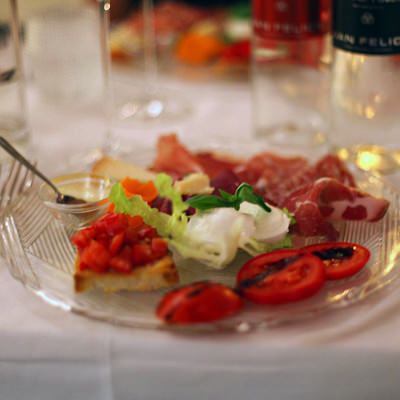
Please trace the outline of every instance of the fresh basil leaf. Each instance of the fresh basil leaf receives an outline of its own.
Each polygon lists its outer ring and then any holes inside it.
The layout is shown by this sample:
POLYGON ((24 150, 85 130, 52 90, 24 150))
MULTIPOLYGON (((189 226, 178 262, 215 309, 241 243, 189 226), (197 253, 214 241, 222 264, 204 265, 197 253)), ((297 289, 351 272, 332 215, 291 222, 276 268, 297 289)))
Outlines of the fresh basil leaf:
POLYGON ((214 208, 225 207, 231 207, 239 211, 241 203, 246 201, 258 205, 267 212, 272 211, 265 203, 261 196, 254 192, 252 186, 246 183, 242 183, 236 190, 234 195, 224 191, 221 189, 219 190, 221 197, 213 195, 199 195, 189 198, 185 203, 192 207, 203 211, 214 208))
POLYGON ((198 195, 190 198, 185 201, 190 206, 202 211, 214 208, 227 207, 231 207, 232 203, 229 201, 218 196, 210 195, 198 195))
POLYGON ((233 195, 221 189, 219 189, 219 192, 222 197, 223 198, 227 200, 232 202, 232 203, 236 201, 237 200, 237 196, 233 194, 233 195))
POLYGON ((254 192, 254 190, 251 185, 244 183, 242 183, 238 188, 235 193, 239 201, 239 203, 246 201, 250 203, 258 205, 262 208, 267 212, 271 212, 271 208, 266 205, 262 197, 258 194, 254 192))

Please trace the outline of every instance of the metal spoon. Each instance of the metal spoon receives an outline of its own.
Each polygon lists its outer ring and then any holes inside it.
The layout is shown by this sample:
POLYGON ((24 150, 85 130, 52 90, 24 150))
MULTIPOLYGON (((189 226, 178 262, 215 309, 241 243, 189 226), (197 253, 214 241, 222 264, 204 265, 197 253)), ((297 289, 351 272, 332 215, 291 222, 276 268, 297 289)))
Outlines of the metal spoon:
POLYGON ((54 190, 57 195, 56 202, 60 204, 82 204, 86 202, 69 195, 65 195, 61 193, 55 185, 45 176, 33 165, 12 146, 4 137, 0 136, 0 146, 6 151, 14 158, 22 164, 45 182, 54 190))

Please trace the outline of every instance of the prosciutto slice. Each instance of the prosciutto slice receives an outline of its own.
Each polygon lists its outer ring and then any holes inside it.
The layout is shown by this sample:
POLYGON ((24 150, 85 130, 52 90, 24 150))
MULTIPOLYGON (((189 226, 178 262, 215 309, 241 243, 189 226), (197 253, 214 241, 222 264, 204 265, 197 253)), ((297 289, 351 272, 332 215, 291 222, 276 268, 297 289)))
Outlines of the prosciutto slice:
POLYGON ((314 179, 318 179, 324 177, 328 177, 333 178, 346 185, 353 187, 357 186, 356 185, 354 178, 343 162, 339 158, 339 157, 333 154, 328 154, 319 160, 313 167, 314 179))
POLYGON ((217 177, 227 171, 233 171, 235 167, 241 164, 241 160, 237 160, 231 157, 216 154, 209 152, 200 152, 196 154, 197 162, 200 164, 204 171, 210 178, 211 180, 217 177))
POLYGON ((160 136, 157 145, 157 155, 151 168, 154 172, 164 172, 170 174, 173 178, 177 179, 181 178, 188 173, 204 172, 203 168, 194 155, 179 142, 175 134, 160 136))
POLYGON ((268 152, 264 152, 254 156, 234 169, 235 174, 240 178, 242 182, 246 182, 258 189, 265 190, 275 186, 280 182, 284 181, 298 172, 308 168, 308 161, 302 157, 284 157, 268 152))
POLYGON ((332 240, 337 239, 338 233, 330 223, 330 221, 343 220, 351 220, 376 221, 382 218, 385 214, 389 206, 389 202, 384 199, 374 197, 357 189, 344 184, 333 178, 320 178, 314 182, 290 194, 283 204, 290 212, 294 213, 296 223, 293 229, 298 233, 305 236, 325 236, 332 240))
POLYGON ((165 172, 178 179, 189 173, 202 172, 208 175, 212 179, 225 171, 233 169, 243 161, 237 160, 232 157, 219 156, 209 152, 200 152, 196 154, 191 152, 179 142, 175 134, 165 135, 160 137, 157 144, 157 155, 151 168, 154 172, 165 172))

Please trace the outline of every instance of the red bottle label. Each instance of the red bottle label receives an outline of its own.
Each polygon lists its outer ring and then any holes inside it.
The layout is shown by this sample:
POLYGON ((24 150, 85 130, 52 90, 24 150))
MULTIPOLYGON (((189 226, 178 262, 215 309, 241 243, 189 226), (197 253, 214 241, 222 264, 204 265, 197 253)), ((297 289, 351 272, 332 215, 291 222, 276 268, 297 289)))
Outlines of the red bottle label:
POLYGON ((254 33, 258 36, 276 39, 299 39, 311 36, 324 34, 330 30, 330 12, 331 0, 253 0, 253 27, 254 33))

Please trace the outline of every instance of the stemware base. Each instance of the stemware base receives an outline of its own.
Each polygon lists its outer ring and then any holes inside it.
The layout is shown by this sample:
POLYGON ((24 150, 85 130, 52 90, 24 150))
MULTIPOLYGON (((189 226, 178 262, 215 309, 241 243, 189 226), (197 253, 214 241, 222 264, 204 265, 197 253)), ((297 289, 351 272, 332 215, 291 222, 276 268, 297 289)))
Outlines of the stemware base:
POLYGON ((341 148, 337 150, 337 153, 342 160, 351 162, 358 166, 361 169, 376 172, 383 174, 390 174, 400 170, 400 151, 391 149, 376 145, 358 145, 348 148, 341 148))
POLYGON ((110 157, 118 159, 124 159, 128 158, 131 153, 133 149, 133 145, 127 144, 116 139, 114 140, 110 140, 100 147, 96 147, 85 149, 79 152, 73 154, 67 161, 67 166, 70 170, 74 170, 85 171, 90 170, 93 165, 98 161, 104 157, 110 157))
POLYGON ((139 123, 143 124, 172 122, 190 116, 191 110, 190 102, 181 91, 175 89, 164 87, 148 87, 131 83, 127 84, 117 83, 118 90, 114 90, 116 94, 115 98, 116 118, 115 122, 118 124, 126 124, 139 123))

